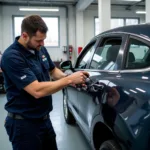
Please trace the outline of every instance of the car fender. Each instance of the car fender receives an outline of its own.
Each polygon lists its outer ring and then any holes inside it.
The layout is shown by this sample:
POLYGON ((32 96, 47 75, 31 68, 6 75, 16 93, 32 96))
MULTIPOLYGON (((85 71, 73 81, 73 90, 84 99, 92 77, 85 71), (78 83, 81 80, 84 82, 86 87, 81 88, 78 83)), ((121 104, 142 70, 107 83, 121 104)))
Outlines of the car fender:
MULTIPOLYGON (((91 136, 90 142, 93 150, 94 149, 96 149, 94 147, 93 134, 95 126, 98 122, 99 122, 105 125, 104 123, 104 119, 101 114, 99 114, 93 118, 91 127, 90 138, 91 136)), ((101 113, 101 112, 100 111, 100 113, 101 113)))

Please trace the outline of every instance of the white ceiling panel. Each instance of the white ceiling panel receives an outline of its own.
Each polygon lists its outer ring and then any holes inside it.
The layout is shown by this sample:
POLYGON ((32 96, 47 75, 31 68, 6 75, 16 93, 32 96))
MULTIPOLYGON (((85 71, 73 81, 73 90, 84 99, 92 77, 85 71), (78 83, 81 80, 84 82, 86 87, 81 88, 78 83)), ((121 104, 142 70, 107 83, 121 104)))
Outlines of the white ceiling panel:
MULTIPOLYGON (((82 4, 86 2, 87 0, 0 0, 0 3, 3 4, 15 4, 13 5, 21 3, 22 4, 36 4, 34 5, 38 4, 40 5, 44 4, 42 5, 47 4, 57 4, 55 5, 59 4, 57 5, 61 4, 66 5, 66 4, 79 5, 79 3, 83 2, 82 1, 84 2, 82 4)), ((118 5, 123 6, 121 5, 126 6, 145 6, 145 0, 141 0, 141 2, 136 2, 133 0, 134 1, 120 0, 111 0, 112 5, 116 5, 120 6, 118 5)), ((98 0, 91 0, 93 1, 92 4, 96 5, 98 4, 98 0)))

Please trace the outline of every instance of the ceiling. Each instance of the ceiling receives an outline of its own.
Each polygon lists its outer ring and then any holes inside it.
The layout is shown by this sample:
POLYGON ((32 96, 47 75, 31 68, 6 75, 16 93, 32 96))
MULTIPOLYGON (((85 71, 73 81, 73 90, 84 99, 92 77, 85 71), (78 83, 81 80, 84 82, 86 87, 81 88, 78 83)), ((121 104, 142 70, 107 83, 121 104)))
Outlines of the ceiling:
POLYGON ((140 5, 144 6, 145 4, 145 0, 141 0, 140 2, 129 1, 123 0, 111 0, 112 4, 125 5, 130 5, 138 3, 136 4, 138 5, 140 5))
MULTIPOLYGON (((97 5, 98 4, 98 0, 0 0, 0 4, 3 5, 35 5, 46 6, 51 4, 52 5, 66 5, 70 4, 73 5, 77 5, 85 3, 86 6, 86 3, 94 5, 97 5)), ((124 0, 111 0, 111 4, 114 5, 121 6, 125 6, 130 9, 132 7, 145 7, 145 0, 141 0, 141 2, 126 1, 124 0)))

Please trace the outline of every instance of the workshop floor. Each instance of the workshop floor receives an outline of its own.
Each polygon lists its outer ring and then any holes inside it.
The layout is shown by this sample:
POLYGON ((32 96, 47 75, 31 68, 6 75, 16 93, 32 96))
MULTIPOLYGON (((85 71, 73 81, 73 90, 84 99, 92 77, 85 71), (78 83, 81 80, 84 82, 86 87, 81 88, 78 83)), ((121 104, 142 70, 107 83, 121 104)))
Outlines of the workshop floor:
MULTIPOLYGON (((81 131, 77 125, 71 126, 66 124, 63 116, 62 101, 62 92, 60 91, 53 95, 53 110, 50 114, 51 119, 57 136, 57 141, 58 149, 61 150, 90 150, 89 144, 87 142, 81 131)), ((0 94, 0 133, 0 150, 12 150, 12 148, 5 130, 4 125, 4 121, 7 113, 4 109, 4 106, 6 102, 6 98, 5 94, 0 94)))

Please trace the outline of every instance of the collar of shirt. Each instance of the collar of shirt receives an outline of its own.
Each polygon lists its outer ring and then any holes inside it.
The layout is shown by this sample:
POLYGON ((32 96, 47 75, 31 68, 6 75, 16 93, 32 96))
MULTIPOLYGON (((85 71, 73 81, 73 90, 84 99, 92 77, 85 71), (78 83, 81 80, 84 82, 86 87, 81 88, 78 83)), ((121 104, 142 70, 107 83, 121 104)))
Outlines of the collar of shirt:
POLYGON ((18 37, 16 37, 14 44, 20 48, 16 49, 22 52, 20 53, 23 53, 24 56, 27 57, 34 55, 35 57, 35 55, 39 55, 39 51, 34 50, 30 50, 26 49, 23 45, 18 42, 18 41, 20 37, 19 35, 18 37))
POLYGON ((31 53, 35 55, 35 51, 33 50, 29 50, 31 53))

